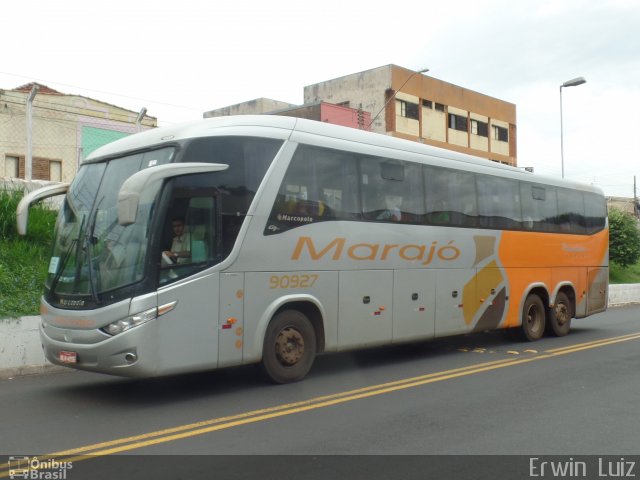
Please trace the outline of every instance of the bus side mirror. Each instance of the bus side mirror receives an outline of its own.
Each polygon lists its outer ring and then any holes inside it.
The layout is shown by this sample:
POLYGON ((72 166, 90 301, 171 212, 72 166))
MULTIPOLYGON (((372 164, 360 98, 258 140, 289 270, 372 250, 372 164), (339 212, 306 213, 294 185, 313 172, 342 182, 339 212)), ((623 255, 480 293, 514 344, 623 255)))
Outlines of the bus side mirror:
POLYGON ((184 163, 173 163, 153 167, 137 172, 126 180, 121 187, 118 193, 118 224, 125 226, 135 223, 140 197, 146 188, 152 184, 163 179, 192 174, 213 172, 226 170, 230 167, 225 164, 190 162, 184 163))
POLYGON ((49 197, 65 194, 69 188, 69 184, 61 184, 49 185, 33 191, 25 195, 20 201, 16 210, 17 233, 22 236, 26 235, 27 229, 29 210, 31 204, 49 197))

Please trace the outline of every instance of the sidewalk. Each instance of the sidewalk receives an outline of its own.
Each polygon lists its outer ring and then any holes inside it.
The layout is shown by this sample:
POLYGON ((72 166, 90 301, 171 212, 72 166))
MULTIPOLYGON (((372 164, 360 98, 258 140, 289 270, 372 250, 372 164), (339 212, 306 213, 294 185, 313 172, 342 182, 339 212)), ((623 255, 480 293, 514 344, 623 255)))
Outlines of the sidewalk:
MULTIPOLYGON (((21 375, 46 373, 56 371, 67 371, 64 367, 54 366, 45 360, 39 336, 40 316, 29 316, 16 319, 0 319, 0 379, 6 379, 21 375)), ((621 306, 640 302, 640 284, 627 284, 625 285, 610 285, 609 294, 609 307, 621 306)))

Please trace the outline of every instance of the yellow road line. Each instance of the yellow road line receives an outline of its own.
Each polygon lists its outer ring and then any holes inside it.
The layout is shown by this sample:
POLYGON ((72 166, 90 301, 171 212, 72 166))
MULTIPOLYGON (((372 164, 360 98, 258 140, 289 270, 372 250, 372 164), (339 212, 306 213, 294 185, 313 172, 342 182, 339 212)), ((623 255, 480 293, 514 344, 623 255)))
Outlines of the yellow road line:
MULTIPOLYGON (((53 453, 38 457, 48 459, 52 458, 58 460, 62 457, 68 462, 75 462, 99 456, 109 455, 191 437, 294 414, 327 407, 447 380, 569 354, 589 349, 640 339, 640 332, 631 334, 594 341, 548 350, 543 353, 522 358, 498 360, 419 376, 306 400, 203 421, 161 430, 53 453)), ((9 470, 0 470, 0 479, 8 476, 9 470)))

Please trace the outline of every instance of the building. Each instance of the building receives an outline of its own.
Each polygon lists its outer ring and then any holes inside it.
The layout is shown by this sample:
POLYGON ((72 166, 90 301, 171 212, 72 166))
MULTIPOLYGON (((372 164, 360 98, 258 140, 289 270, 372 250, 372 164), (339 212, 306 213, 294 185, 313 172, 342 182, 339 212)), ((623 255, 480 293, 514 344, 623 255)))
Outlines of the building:
POLYGON ((614 208, 619 210, 625 213, 633 215, 637 217, 640 205, 640 202, 636 199, 629 197, 620 197, 608 196, 607 199, 607 205, 608 209, 614 208))
POLYGON ((365 130, 370 130, 371 114, 360 109, 355 109, 340 105, 337 105, 325 102, 315 102, 315 103, 292 107, 282 110, 270 112, 269 114, 289 116, 308 119, 365 130))
POLYGON ((513 104, 394 65, 388 65, 304 87, 304 102, 309 103, 321 101, 362 109, 371 113, 373 118, 372 131, 386 134, 474 155, 505 164, 517 166, 516 141, 516 108, 513 104))
POLYGON ((203 113, 204 118, 234 115, 253 114, 264 114, 290 116, 308 119, 356 128, 367 129, 370 122, 370 113, 365 111, 320 101, 302 105, 296 105, 265 98, 261 98, 203 113))
POLYGON ((139 113, 83 96, 65 94, 40 84, 31 83, 11 90, 0 90, 0 177, 7 179, 26 177, 26 164, 28 135, 27 116, 27 100, 32 91, 36 90, 31 109, 32 179, 69 182, 73 179, 82 160, 94 150, 107 143, 136 132, 140 129, 147 129, 157 126, 157 121, 154 117, 144 116, 139 127, 136 122, 139 113))
POLYGON ((373 131, 470 154, 513 166, 517 166, 516 139, 516 108, 514 104, 467 89, 394 65, 388 65, 304 87, 304 105, 296 106, 267 99, 259 99, 203 113, 205 117, 240 114, 276 114, 306 118, 373 131))
POLYGON ((295 105, 288 103, 263 97, 249 101, 206 112, 203 115, 204 118, 218 117, 223 116, 240 115, 263 114, 279 110, 295 107, 295 105))

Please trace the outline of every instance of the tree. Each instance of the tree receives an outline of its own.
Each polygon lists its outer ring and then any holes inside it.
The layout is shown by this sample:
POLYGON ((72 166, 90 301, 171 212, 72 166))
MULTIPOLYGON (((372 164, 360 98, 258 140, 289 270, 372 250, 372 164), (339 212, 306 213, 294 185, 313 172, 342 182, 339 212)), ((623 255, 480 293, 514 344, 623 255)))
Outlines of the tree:
POLYGON ((624 268, 636 263, 640 258, 640 232, 636 218, 632 215, 621 211, 612 207, 609 211, 609 225, 610 229, 609 250, 609 259, 624 268))

